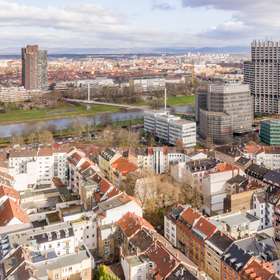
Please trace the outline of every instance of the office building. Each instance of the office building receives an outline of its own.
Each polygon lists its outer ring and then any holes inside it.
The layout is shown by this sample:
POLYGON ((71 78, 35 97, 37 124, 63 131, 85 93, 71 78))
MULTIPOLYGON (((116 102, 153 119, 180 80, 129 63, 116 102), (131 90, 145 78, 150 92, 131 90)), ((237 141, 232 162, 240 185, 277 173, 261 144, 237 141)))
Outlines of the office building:
POLYGON ((40 50, 38 45, 34 45, 32 46, 28 45, 27 47, 22 49, 22 84, 26 90, 46 90, 48 89, 47 54, 47 51, 43 50, 40 50))
POLYGON ((202 92, 204 93, 199 92, 201 93, 197 93, 195 100, 195 114, 196 122, 199 123, 200 121, 200 113, 199 115, 200 109, 205 110, 207 110, 207 96, 208 96, 207 92, 202 92))
POLYGON ((275 120, 277 119, 273 120, 266 120, 262 122, 261 121, 260 134, 260 140, 264 143, 270 145, 280 145, 280 120, 275 120))
POLYGON ((245 83, 249 84, 250 86, 251 93, 254 97, 254 110, 256 114, 278 114, 280 111, 279 94, 280 56, 280 42, 264 41, 253 41, 251 45, 251 61, 244 62, 244 77, 245 83))
POLYGON ((149 111, 144 113, 144 130, 152 134, 164 143, 172 145, 176 145, 180 141, 184 147, 194 147, 196 144, 196 123, 191 121, 181 119, 181 118, 170 114, 166 112, 159 112, 149 111))
POLYGON ((236 83, 230 84, 221 83, 210 85, 209 87, 207 99, 207 110, 199 109, 200 121, 199 132, 202 137, 212 143, 221 144, 230 143, 232 140, 233 134, 240 134, 248 132, 251 130, 253 121, 253 114, 252 99, 250 95, 249 86, 244 84, 236 83))

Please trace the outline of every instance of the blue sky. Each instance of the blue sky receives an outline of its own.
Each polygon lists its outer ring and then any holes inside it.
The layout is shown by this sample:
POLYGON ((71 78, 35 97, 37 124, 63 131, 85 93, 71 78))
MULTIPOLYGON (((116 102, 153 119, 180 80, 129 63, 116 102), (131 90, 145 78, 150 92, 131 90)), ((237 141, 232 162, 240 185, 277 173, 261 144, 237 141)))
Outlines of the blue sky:
POLYGON ((156 47, 190 47, 248 45, 251 40, 269 38, 278 40, 280 0, 153 0, 43 0, 0 0, 0 48, 15 48, 30 43, 37 43, 47 48, 113 48, 156 47))

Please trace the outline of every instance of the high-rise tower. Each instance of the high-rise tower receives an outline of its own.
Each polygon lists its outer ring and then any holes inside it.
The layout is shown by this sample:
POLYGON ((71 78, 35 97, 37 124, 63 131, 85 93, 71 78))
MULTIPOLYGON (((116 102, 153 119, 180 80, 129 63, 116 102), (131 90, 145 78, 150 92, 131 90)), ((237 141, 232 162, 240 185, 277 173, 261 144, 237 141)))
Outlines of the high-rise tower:
POLYGON ((47 54, 47 51, 39 49, 38 45, 34 45, 32 46, 28 45, 27 47, 22 49, 22 85, 28 90, 46 90, 48 89, 47 54))
POLYGON ((249 84, 251 93, 254 97, 254 108, 255 114, 280 114, 280 86, 279 82, 280 78, 280 42, 264 41, 253 41, 251 45, 251 61, 244 62, 244 75, 245 83, 249 84))

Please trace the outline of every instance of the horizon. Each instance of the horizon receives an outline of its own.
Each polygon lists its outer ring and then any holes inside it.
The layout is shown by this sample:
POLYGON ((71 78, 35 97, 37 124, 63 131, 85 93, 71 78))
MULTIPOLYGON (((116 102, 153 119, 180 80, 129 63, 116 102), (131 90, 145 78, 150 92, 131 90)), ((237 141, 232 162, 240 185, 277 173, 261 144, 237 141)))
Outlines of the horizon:
MULTIPOLYGON (((213 53, 222 54, 222 53, 229 54, 249 54, 250 46, 230 46, 212 47, 206 46, 204 47, 169 47, 147 48, 85 48, 46 48, 49 56, 70 55, 98 55, 96 56, 105 55, 164 55, 162 54, 171 55, 181 55, 189 53, 198 53, 209 54, 213 53)), ((21 57, 21 48, 17 49, 10 49, 9 51, 5 49, 0 49, 0 57, 10 56, 21 57)), ((40 45, 38 46, 42 49, 40 45)))

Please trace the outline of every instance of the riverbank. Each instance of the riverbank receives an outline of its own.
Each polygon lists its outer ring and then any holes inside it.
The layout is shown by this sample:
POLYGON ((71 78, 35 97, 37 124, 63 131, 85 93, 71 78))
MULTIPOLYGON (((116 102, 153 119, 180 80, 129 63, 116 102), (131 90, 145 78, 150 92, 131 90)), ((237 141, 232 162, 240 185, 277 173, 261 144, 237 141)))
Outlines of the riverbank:
MULTIPOLYGON (((63 129, 55 131, 52 131, 52 132, 54 139, 58 140, 69 138, 73 138, 77 137, 77 135, 81 133, 81 128, 74 127, 70 127, 70 128, 63 129)), ((115 129, 122 128, 127 128, 132 127, 138 125, 143 125, 145 121, 141 118, 142 119, 137 119, 112 122, 111 127, 115 129)), ((107 126, 103 124, 99 124, 94 127, 86 127, 85 125, 84 130, 85 130, 82 134, 80 141, 84 141, 84 136, 82 135, 89 134, 94 134, 101 131, 107 126)), ((6 147, 11 144, 12 137, 6 137, 4 138, 0 138, 0 148, 6 147)), ((32 144, 29 141, 28 135, 21 135, 22 139, 25 144, 32 144)))
MULTIPOLYGON (((102 113, 112 113, 121 112, 121 108, 109 105, 93 105, 89 108, 83 105, 73 104, 66 104, 61 105, 56 108, 46 108, 40 109, 22 110, 18 109, 10 110, 5 113, 0 113, 0 124, 4 125, 7 124, 15 124, 19 123, 32 122, 54 120, 67 118, 84 117, 88 117, 95 116, 102 113)), ((195 101, 195 96, 172 96, 168 98, 167 103, 168 106, 174 106, 193 105, 195 101)), ((140 110, 142 106, 148 105, 144 100, 140 102, 132 105, 138 105, 140 110)))
POLYGON ((195 103, 195 96, 193 95, 191 96, 176 96, 168 97, 167 104, 169 106, 179 106, 190 105, 194 105, 195 103))
POLYGON ((112 106, 104 105, 92 105, 89 109, 84 106, 80 105, 64 104, 57 108, 51 109, 46 108, 46 109, 19 110, 11 110, 5 113, 0 113, 0 124, 11 124, 27 122, 31 122, 53 120, 67 118, 81 117, 94 116, 101 113, 113 113, 120 112, 120 108, 112 106))

